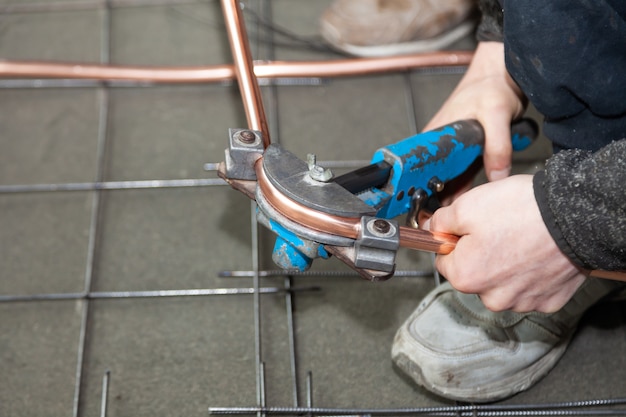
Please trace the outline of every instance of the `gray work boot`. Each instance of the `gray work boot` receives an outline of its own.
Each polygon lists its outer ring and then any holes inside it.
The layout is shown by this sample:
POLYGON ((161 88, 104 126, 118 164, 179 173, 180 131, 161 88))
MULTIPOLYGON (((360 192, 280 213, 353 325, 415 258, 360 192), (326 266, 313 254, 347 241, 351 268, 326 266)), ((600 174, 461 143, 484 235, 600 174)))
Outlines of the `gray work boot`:
POLYGON ((320 32, 323 38, 335 48, 352 55, 363 57, 380 57, 440 50, 446 47, 471 33, 476 25, 476 0, 335 0, 325 11, 320 18, 320 32))
POLYGON ((615 290, 624 287, 624 283, 601 279, 588 279, 569 302, 559 311, 553 314, 501 312, 497 313, 488 310, 477 296, 460 293, 446 283, 431 291, 397 332, 392 348, 392 358, 395 364, 419 384, 432 392, 449 399, 472 402, 485 402, 503 399, 527 389, 548 373, 564 353, 584 312, 599 300, 615 290))

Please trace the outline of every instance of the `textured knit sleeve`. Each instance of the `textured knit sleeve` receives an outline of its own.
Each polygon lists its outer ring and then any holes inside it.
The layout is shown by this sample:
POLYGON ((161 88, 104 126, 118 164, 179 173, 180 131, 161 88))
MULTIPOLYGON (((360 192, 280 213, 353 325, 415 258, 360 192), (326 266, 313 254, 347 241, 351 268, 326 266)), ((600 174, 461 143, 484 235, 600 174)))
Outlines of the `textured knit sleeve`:
POLYGON ((503 10, 499 0, 479 0, 478 4, 482 16, 478 27, 476 36, 478 41, 492 41, 503 42, 503 10))
POLYGON ((536 174, 534 180, 534 190, 536 199, 544 221, 559 248, 576 264, 589 269, 626 270, 626 138, 612 143, 593 153, 578 149, 559 152, 548 160, 545 170, 536 174))

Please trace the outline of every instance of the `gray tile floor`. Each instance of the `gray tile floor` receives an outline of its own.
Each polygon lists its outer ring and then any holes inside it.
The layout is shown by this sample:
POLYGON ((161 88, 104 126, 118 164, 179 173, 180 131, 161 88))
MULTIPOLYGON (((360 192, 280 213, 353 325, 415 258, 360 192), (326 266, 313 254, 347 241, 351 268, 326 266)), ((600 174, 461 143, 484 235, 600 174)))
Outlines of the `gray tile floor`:
MULTIPOLYGON (((389 358, 390 343, 397 327, 434 285, 429 255, 403 251, 399 255, 399 270, 425 271, 426 277, 398 277, 378 285, 350 276, 345 266, 333 260, 314 264, 317 275, 287 279, 283 276, 261 278, 257 284, 268 292, 254 297, 248 290, 256 285, 251 277, 219 277, 220 271, 253 270, 257 256, 261 270, 275 269, 270 258, 272 236, 251 221, 251 205, 243 196, 225 186, 131 190, 0 193, 0 416, 100 416, 104 374, 110 372, 107 416, 206 415, 208 407, 257 406, 258 362, 265 364, 265 403, 270 406, 306 405, 308 372, 312 375, 312 402, 318 407, 414 407, 450 404, 413 385, 394 369, 389 358), (128 298, 126 291, 227 289, 239 295, 128 298), (47 294, 47 300, 32 300, 36 294, 47 294)), ((232 85, 54 88, 4 84, 0 90, 0 185, 195 178, 216 178, 203 164, 222 161, 228 128, 246 125, 237 89, 232 85)), ((116 64, 183 66, 231 63, 218 1, 129 2, 112 0, 110 13, 83 0, 0 0, 0 58, 8 60, 42 60, 98 62, 105 58, 116 64)), ((367 160, 376 148, 410 135, 427 121, 458 81, 459 73, 417 72, 324 80, 320 85, 290 85, 262 89, 274 138, 299 156, 315 151, 320 160, 339 161, 367 160), (407 106, 407 92, 412 92, 414 109, 407 106)), ((626 338, 624 304, 614 302, 596 306, 586 318, 569 351, 555 369, 535 387, 507 402, 526 403, 626 396, 624 377, 626 338)), ((249 0, 248 7, 282 27, 308 37, 316 37, 316 18, 331 0, 249 0)), ((261 38, 252 18, 249 26, 255 57, 287 60, 335 58, 331 53, 283 45, 278 36, 273 50, 261 38)), ((544 139, 531 150, 516 156, 516 172, 536 170, 550 152, 544 139)), ((453 47, 471 49, 474 43, 469 38, 453 47)))

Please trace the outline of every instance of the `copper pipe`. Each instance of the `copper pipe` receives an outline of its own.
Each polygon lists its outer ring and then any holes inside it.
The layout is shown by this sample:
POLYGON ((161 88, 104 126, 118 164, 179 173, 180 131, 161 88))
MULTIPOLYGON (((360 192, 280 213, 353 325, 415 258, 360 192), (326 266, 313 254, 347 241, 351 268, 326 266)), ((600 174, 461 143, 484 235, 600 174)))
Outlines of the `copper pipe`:
MULTIPOLYGON (((311 209, 288 198, 274 187, 267 177, 262 165, 262 157, 255 164, 258 187, 269 204, 281 214, 288 219, 313 230, 320 232, 354 239, 358 238, 361 227, 361 219, 337 216, 311 209)), ((434 234, 427 231, 405 227, 400 227, 400 246, 412 249, 445 254, 451 253, 459 237, 445 234, 434 234)))
POLYGON ((585 271, 587 275, 593 278, 599 278, 613 280, 622 281, 626 281, 626 271, 619 271, 597 270, 592 270, 590 271, 585 271))
POLYGON ((260 78, 283 77, 331 77, 372 74, 395 71, 407 71, 412 69, 442 67, 461 67, 469 65, 473 55, 473 51, 449 51, 380 58, 357 58, 307 62, 284 62, 276 61, 259 63, 255 65, 255 71, 260 78))
MULTIPOLYGON (((27 78, 48 78, 132 81, 160 83, 207 83, 234 80, 236 75, 234 66, 229 64, 209 66, 185 67, 158 67, 102 65, 98 64, 24 61, 0 61, 0 78, 18 77, 27 78)), ((322 61, 297 61, 293 62, 275 61, 255 62, 253 67, 256 77, 266 79, 279 78, 332 77, 364 75, 424 68, 466 66, 472 58, 472 51, 453 51, 384 58, 365 58, 322 61)))
POLYGON ((254 68, 244 20, 238 0, 222 0, 221 3, 235 67, 235 70, 242 99, 246 114, 249 128, 255 130, 261 131, 263 135, 264 148, 271 143, 269 131, 259 86, 254 72, 254 68))
POLYGON ((419 229, 404 226, 400 226, 400 245, 410 249, 426 251, 444 255, 451 253, 460 237, 454 235, 442 233, 435 233, 419 229))
POLYGON ((85 79, 108 81, 133 81, 163 83, 200 83, 230 80, 236 78, 233 65, 221 65, 206 67, 169 68, 117 66, 93 64, 71 63, 0 61, 0 77, 5 78, 11 77, 40 78, 85 79))

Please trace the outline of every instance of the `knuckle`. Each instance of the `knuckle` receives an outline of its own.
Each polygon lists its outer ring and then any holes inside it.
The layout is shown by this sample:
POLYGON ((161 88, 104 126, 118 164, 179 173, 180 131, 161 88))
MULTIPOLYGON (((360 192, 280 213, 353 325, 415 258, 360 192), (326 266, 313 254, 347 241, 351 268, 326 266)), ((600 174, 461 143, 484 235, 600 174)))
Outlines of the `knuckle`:
POLYGON ((496 141, 491 141, 486 147, 485 153, 487 158, 494 160, 495 159, 504 159, 512 154, 512 146, 510 141, 498 140, 496 141))
POLYGON ((510 308, 510 304, 506 302, 500 297, 496 297, 489 295, 482 295, 481 299, 486 308, 494 312, 501 312, 506 310, 510 308))
POLYGON ((446 277, 455 289, 463 293, 471 294, 476 293, 478 289, 476 283, 469 274, 457 274, 453 273, 446 277))

